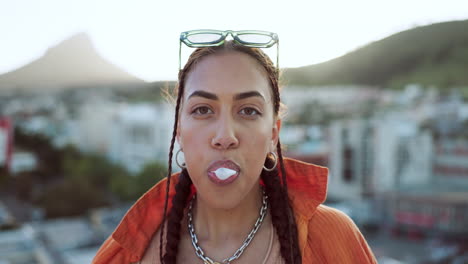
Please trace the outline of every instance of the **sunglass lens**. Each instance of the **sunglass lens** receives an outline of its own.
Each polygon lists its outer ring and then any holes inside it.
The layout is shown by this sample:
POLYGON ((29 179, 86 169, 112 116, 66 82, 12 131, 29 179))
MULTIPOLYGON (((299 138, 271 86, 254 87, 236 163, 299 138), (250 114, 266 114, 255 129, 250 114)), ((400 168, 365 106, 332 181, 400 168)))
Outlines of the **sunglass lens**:
POLYGON ((271 42, 272 38, 271 36, 256 34, 240 34, 242 35, 238 35, 238 37, 241 41, 246 43, 261 44, 267 44, 271 42))
POLYGON ((191 42, 195 44, 200 44, 217 42, 221 40, 222 36, 223 35, 218 34, 208 33, 198 33, 200 34, 195 34, 187 36, 187 39, 191 42))

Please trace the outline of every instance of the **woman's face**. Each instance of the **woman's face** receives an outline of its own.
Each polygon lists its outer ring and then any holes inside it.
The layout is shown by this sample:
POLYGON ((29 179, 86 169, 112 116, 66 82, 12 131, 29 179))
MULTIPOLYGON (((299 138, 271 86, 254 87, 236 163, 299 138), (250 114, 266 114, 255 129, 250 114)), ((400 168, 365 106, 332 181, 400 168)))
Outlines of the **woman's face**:
POLYGON ((178 126, 177 139, 184 153, 188 171, 200 198, 215 208, 232 208, 239 204, 258 184, 259 178, 268 152, 275 151, 280 127, 280 121, 276 119, 273 111, 272 92, 268 81, 266 72, 255 59, 243 53, 234 51, 229 51, 203 57, 194 67, 187 76, 178 126))

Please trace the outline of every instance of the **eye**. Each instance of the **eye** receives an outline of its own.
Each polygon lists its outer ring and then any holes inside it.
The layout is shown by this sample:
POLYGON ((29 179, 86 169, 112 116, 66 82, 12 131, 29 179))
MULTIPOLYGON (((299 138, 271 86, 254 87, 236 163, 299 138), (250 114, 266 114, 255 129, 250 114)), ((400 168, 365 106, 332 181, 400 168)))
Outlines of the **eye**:
POLYGON ((242 109, 241 109, 240 113, 243 115, 254 117, 252 116, 261 116, 261 113, 256 109, 251 107, 247 107, 242 109))
POLYGON ((203 115, 212 114, 213 112, 209 107, 205 106, 201 106, 196 108, 192 111, 192 114, 199 115, 203 115))

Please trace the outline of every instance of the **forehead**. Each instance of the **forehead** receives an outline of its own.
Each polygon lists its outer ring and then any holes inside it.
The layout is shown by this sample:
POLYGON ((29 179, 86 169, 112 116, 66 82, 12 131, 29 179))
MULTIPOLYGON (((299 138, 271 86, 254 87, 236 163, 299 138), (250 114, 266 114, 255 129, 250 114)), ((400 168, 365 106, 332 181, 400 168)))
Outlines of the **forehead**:
POLYGON ((230 51, 206 56, 199 61, 188 74, 185 85, 185 90, 184 99, 193 92, 199 90, 208 91, 217 94, 236 94, 248 91, 258 91, 267 99, 271 98, 271 90, 266 71, 255 59, 246 54, 235 51, 230 51))

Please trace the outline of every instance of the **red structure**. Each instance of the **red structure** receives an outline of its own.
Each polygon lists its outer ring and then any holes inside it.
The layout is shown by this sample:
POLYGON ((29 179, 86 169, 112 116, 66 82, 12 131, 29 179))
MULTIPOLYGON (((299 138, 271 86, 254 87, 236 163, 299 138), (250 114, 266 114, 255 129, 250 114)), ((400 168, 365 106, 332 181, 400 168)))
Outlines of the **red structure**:
POLYGON ((13 149, 13 127, 11 119, 7 117, 0 117, 0 167, 5 167, 8 171, 10 167, 10 166, 13 149))
POLYGON ((401 235, 405 234, 411 239, 418 240, 425 236, 436 235, 440 237, 451 238, 466 238, 468 234, 468 227, 466 224, 468 220, 468 192, 443 192, 433 191, 425 193, 414 192, 396 193, 386 198, 391 202, 391 215, 393 219, 393 224, 394 230, 391 231, 396 235, 401 235))

